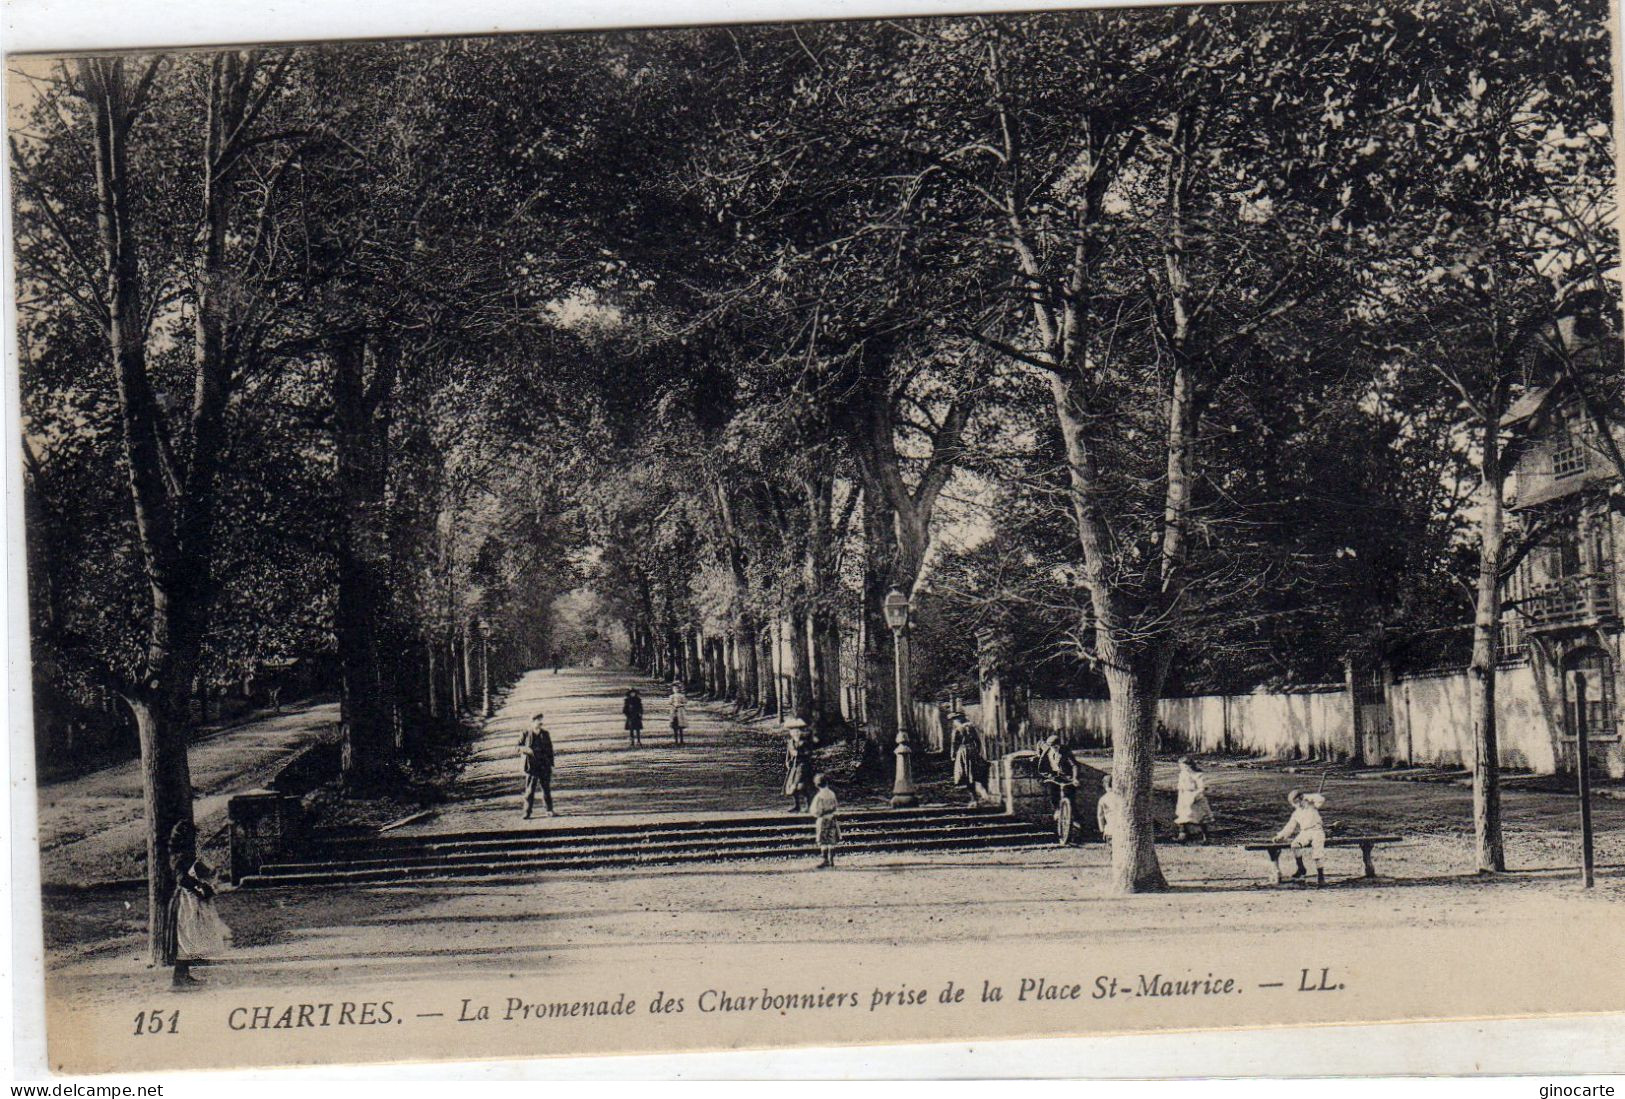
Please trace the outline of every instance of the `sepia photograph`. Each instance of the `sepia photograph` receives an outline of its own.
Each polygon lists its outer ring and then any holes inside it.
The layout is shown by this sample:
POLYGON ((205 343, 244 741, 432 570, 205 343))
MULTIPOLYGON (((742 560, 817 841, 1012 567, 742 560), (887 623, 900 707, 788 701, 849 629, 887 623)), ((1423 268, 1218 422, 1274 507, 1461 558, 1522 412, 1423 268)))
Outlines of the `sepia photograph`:
POLYGON ((32 760, 36 885, 49 1071, 76 1074, 771 1049, 1625 1013, 1625 354, 1617 164, 1618 67, 1609 0, 1276 0, 581 30, 6 55, 9 286, 20 519, 11 736, 32 760))

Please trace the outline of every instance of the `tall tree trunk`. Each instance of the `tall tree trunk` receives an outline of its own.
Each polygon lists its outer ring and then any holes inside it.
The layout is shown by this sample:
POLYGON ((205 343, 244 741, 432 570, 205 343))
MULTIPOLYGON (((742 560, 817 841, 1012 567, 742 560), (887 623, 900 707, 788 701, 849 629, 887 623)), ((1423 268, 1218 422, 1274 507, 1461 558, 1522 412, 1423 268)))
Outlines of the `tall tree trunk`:
POLYGON ((447 643, 448 661, 448 670, 450 674, 451 696, 451 713, 454 720, 459 720, 467 704, 467 682, 465 673, 461 639, 457 631, 453 630, 447 643))
POLYGON ((820 721, 817 699, 813 689, 809 647, 807 643, 808 631, 808 616, 802 608, 792 608, 788 618, 788 658, 790 665, 788 671, 793 687, 793 700, 790 707, 792 713, 811 727, 818 728, 820 721))
POLYGON ((478 682, 476 668, 476 655, 473 649, 474 642, 467 623, 459 628, 458 641, 461 659, 460 666, 464 709, 471 712, 477 707, 478 682))
POLYGON ((164 956, 160 941, 170 894, 175 886, 168 865, 168 836, 178 822, 192 820, 192 790, 185 741, 187 725, 174 709, 174 697, 131 695, 125 698, 134 716, 140 744, 144 815, 147 822, 146 847, 148 874, 149 959, 155 964, 171 964, 175 959, 164 956))
POLYGON ((738 706, 744 706, 744 701, 741 691, 740 652, 737 633, 729 631, 723 643, 725 678, 724 695, 738 706))
POLYGON ((1125 893, 1153 891, 1167 888, 1154 847, 1153 767, 1157 701, 1160 694, 1159 677, 1155 670, 1138 661, 1126 667, 1106 669, 1113 733, 1113 786, 1123 798, 1121 821, 1112 838, 1111 884, 1115 891, 1125 893))
POLYGON ((739 682, 736 694, 742 705, 748 707, 760 707, 759 664, 759 644, 758 635, 753 621, 748 614, 741 613, 737 619, 737 653, 739 668, 739 682))
POLYGON ((1503 556, 1504 534, 1503 470, 1499 436, 1499 417, 1487 420, 1481 433, 1480 535, 1481 539, 1469 681, 1472 695, 1470 705, 1474 733, 1473 810, 1477 866, 1482 872, 1498 872, 1506 870, 1499 788, 1498 733, 1496 721, 1497 635, 1500 617, 1500 567, 1503 556))
POLYGON ((103 275, 104 328, 117 387, 126 464, 139 545, 150 595, 146 650, 138 681, 120 691, 135 716, 142 757, 143 793, 147 831, 149 952, 154 962, 168 962, 162 948, 164 913, 173 886, 168 857, 168 837, 177 822, 193 820, 187 748, 190 720, 188 696, 196 671, 210 606, 213 524, 219 464, 225 440, 225 416, 234 370, 227 348, 223 261, 231 191, 230 144, 243 127, 247 85, 237 54, 221 54, 210 68, 202 176, 204 182, 194 258, 193 348, 194 387, 190 419, 190 450, 184 463, 172 450, 148 371, 138 234, 132 218, 129 172, 129 139, 162 61, 152 60, 134 84, 126 80, 126 57, 103 57, 76 62, 75 75, 89 110, 96 189, 97 238, 103 275))
POLYGON ((1105 670, 1112 718, 1114 786, 1122 798, 1123 827, 1113 832, 1112 885, 1119 892, 1141 892, 1167 888, 1154 848, 1152 778, 1156 707, 1163 679, 1160 655, 1126 651, 1121 636, 1124 619, 1123 596, 1118 592, 1108 566, 1110 540, 1100 500, 1100 475, 1090 448, 1082 409, 1067 383, 1058 376, 1052 377, 1052 394, 1068 462, 1071 505, 1084 563, 1084 577, 1094 613, 1095 649, 1105 670))
POLYGON ((770 620, 771 640, 770 660, 773 685, 771 695, 775 713, 782 716, 795 713, 793 661, 790 654, 787 622, 785 616, 781 614, 770 620))
POLYGON ((699 631, 690 629, 685 636, 686 693, 697 694, 704 692, 705 687, 699 641, 699 631))
POLYGON ((385 786, 396 762, 392 691, 387 666, 390 656, 382 642, 390 612, 386 592, 389 561, 385 508, 388 461, 388 398, 396 369, 394 348, 358 333, 340 341, 334 350, 334 431, 339 518, 335 632, 341 669, 342 773, 345 789, 356 794, 373 794, 385 786))
POLYGON ((438 685, 438 675, 435 646, 433 640, 428 640, 424 645, 426 660, 427 706, 428 717, 433 721, 437 721, 441 715, 441 710, 438 685))
POLYGON ((775 654, 775 646, 773 638, 774 623, 771 618, 764 618, 759 633, 758 705, 763 714, 775 714, 777 710, 775 654))
POLYGON ((895 549, 892 513, 877 493, 870 492, 866 485, 862 507, 864 554, 863 586, 861 596, 862 636, 862 688, 864 693, 865 731, 869 744, 865 758, 871 766, 891 759, 897 733, 895 682, 895 648, 893 636, 884 616, 884 601, 891 587, 895 549))
POLYGON ((817 670, 820 707, 825 723, 832 727, 843 724, 844 718, 842 707, 842 680, 840 658, 840 636, 838 620, 833 613, 820 611, 811 615, 812 646, 817 670))
POLYGON ((972 409, 967 397, 953 401, 931 443, 931 452, 917 485, 911 490, 903 479, 903 459, 896 448, 897 395, 892 392, 885 351, 881 351, 851 407, 847 427, 862 485, 862 522, 865 551, 861 613, 860 673, 869 757, 890 760, 896 738, 895 641, 882 611, 885 597, 894 586, 911 599, 919 583, 931 542, 931 522, 937 502, 962 453, 962 438, 972 409))
POLYGON ((686 642, 674 626, 667 629, 667 672, 670 680, 685 684, 688 680, 686 642))

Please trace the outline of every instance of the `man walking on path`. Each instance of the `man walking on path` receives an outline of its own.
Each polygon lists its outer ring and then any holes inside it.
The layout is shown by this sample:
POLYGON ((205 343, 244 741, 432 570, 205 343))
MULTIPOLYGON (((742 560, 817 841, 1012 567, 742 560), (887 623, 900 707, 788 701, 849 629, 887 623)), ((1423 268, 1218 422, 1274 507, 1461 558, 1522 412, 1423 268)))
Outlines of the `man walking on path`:
POLYGON ((673 681, 670 703, 671 714, 670 723, 674 746, 683 746, 685 742, 685 731, 687 724, 687 698, 681 683, 673 681))
POLYGON ((643 727, 643 703, 637 688, 632 688, 627 692, 623 705, 623 713, 625 720, 625 728, 628 735, 629 748, 641 747, 641 735, 643 727))
POLYGON ((518 750, 523 762, 526 777, 524 799, 524 818, 528 820, 532 816, 535 794, 540 787, 548 815, 555 817, 559 815, 554 811, 551 789, 551 783, 555 754, 550 733, 542 724, 543 713, 536 713, 531 726, 522 734, 518 743, 518 750))

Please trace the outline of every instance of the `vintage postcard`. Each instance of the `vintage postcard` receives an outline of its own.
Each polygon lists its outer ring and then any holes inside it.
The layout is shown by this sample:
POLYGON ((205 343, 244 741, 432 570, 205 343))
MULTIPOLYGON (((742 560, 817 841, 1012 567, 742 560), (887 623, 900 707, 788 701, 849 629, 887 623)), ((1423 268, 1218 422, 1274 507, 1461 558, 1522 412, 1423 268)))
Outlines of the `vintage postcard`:
POLYGON ((1625 447, 1613 18, 1604 0, 1315 0, 8 56, 6 79, 17 428, 23 474, 32 709, 13 723, 35 758, 48 1060, 59 1073, 637 1053, 1625 1011, 1625 672, 1625 447))

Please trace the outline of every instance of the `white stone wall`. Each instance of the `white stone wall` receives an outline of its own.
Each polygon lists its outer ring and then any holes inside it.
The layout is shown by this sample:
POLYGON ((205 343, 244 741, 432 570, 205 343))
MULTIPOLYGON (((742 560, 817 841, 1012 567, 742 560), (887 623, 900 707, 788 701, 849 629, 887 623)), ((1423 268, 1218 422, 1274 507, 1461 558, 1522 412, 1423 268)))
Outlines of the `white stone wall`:
MULTIPOLYGON (((1159 705, 1159 722, 1185 746, 1199 752, 1236 752, 1276 758, 1346 758, 1352 753, 1354 728, 1349 695, 1339 686, 1295 692, 1164 699, 1159 705)), ((1401 679, 1390 688, 1388 702, 1393 730, 1388 758, 1368 760, 1372 763, 1404 763, 1441 766, 1470 766, 1473 756, 1472 715, 1466 670, 1401 679)), ((1502 666, 1496 679, 1500 763, 1507 768, 1549 774, 1572 765, 1572 740, 1565 751, 1556 674, 1535 663, 1502 666)), ((1099 699, 1034 700, 1029 711, 1034 729, 1065 732, 1075 743, 1102 747, 1110 744, 1109 703, 1099 699)), ((1618 729, 1612 737, 1598 730, 1594 760, 1618 777, 1623 769, 1618 729)))

